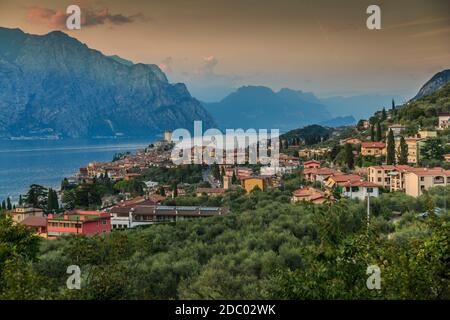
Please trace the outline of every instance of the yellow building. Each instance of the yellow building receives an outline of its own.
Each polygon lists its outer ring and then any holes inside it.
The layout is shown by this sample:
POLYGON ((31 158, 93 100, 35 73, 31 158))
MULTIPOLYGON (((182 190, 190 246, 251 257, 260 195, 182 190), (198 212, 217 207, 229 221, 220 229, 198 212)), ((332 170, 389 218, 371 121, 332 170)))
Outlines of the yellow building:
POLYGON ((385 155, 386 151, 386 146, 384 142, 362 142, 361 145, 361 154, 364 156, 376 156, 385 155))
POLYGON ((405 173, 405 193, 410 196, 417 197, 421 195, 423 191, 429 188, 439 186, 445 186, 450 184, 450 170, 445 170, 441 168, 420 168, 420 170, 416 170, 405 173))
POLYGON ((417 135, 419 139, 420 138, 432 138, 437 137, 437 131, 425 130, 420 130, 417 135))
POLYGON ((171 142, 172 140, 172 131, 165 131, 164 134, 164 140, 168 142, 171 142))
POLYGON ((20 223, 26 219, 30 217, 43 217, 43 210, 38 208, 26 207, 18 207, 9 213, 9 215, 15 223, 20 223))
POLYGON ((247 193, 249 193, 257 187, 259 187, 260 190, 265 191, 267 188, 268 184, 268 180, 267 178, 259 177, 249 177, 241 179, 241 183, 242 187, 246 190, 247 193))

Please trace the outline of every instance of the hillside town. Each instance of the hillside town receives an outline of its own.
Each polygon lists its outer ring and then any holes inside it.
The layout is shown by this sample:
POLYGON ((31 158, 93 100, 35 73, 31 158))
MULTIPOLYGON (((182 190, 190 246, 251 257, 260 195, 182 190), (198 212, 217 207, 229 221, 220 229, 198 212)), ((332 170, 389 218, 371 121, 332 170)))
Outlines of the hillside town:
POLYGON ((174 165, 171 153, 175 144, 170 131, 166 131, 163 139, 134 154, 120 154, 115 156, 113 161, 104 163, 92 162, 80 168, 78 173, 71 177, 65 178, 60 191, 50 190, 46 200, 49 204, 42 206, 38 200, 34 206, 29 202, 12 206, 9 200, 6 212, 14 221, 27 226, 40 236, 50 239, 70 234, 91 235, 161 223, 171 223, 187 219, 204 218, 231 214, 230 208, 221 207, 221 199, 229 192, 239 191, 248 194, 256 191, 265 192, 270 189, 283 189, 286 177, 298 177, 301 182, 300 187, 292 191, 290 202, 295 203, 309 203, 317 205, 345 198, 361 201, 389 192, 400 192, 412 197, 418 197, 431 188, 450 185, 450 154, 438 154, 440 166, 420 165, 429 159, 430 145, 442 153, 449 146, 433 145, 437 137, 447 133, 450 125, 450 113, 439 113, 437 126, 412 132, 404 125, 392 122, 396 111, 394 103, 393 108, 375 115, 371 120, 361 120, 356 127, 336 128, 328 139, 321 138, 319 142, 308 145, 301 137, 289 138, 289 134, 282 136, 278 167, 267 165, 242 165, 228 164, 200 165, 197 169, 197 179, 192 183, 183 180, 183 175, 171 181, 157 178, 151 181, 148 170, 158 170, 166 172, 175 172, 181 167, 189 167, 194 165, 174 165), (100 181, 105 185, 114 186, 111 193, 101 196, 95 204, 70 202, 68 194, 74 190, 96 186, 100 181), (182 199, 208 199, 197 205, 177 205, 182 199), (216 205, 206 205, 212 198, 216 205))

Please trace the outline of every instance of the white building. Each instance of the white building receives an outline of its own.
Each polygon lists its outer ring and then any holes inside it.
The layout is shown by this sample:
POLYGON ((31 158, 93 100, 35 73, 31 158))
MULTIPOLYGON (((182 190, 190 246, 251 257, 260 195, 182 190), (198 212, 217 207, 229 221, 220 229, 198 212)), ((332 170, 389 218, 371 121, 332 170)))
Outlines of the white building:
POLYGON ((346 182, 338 184, 338 190, 340 189, 342 195, 349 198, 354 199, 364 200, 369 195, 372 197, 379 197, 379 191, 380 185, 367 181, 355 181, 353 182, 346 182))

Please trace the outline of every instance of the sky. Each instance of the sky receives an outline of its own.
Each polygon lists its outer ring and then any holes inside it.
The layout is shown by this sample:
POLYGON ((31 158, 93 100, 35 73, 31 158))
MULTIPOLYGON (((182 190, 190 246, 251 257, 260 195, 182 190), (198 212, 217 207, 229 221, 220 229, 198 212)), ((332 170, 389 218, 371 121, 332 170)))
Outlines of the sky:
POLYGON ((134 62, 158 64, 172 82, 185 82, 193 96, 204 101, 216 101, 243 85, 264 85, 276 90, 284 87, 312 92, 321 97, 340 95, 378 94, 399 95, 406 99, 414 96, 420 87, 437 72, 450 68, 450 1, 446 0, 340 0, 167 0, 161 1, 127 0, 71 1, 59 0, 0 0, 0 26, 20 29, 32 34, 45 34, 53 30, 61 30, 107 55, 116 55, 134 62), (76 4, 81 7, 82 21, 81 30, 67 30, 65 25, 67 5, 76 4), (369 30, 366 25, 368 5, 378 5, 381 10, 381 30, 369 30))

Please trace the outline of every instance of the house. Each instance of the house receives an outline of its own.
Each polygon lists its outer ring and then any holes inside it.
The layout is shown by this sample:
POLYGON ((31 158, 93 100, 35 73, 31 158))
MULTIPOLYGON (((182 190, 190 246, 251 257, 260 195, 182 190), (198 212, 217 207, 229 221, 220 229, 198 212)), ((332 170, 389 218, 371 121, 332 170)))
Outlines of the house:
POLYGON ((360 145, 362 141, 358 138, 357 138, 351 137, 353 138, 349 138, 340 140, 340 145, 350 144, 353 145, 360 145))
POLYGON ((348 182, 354 182, 361 181, 361 176, 357 175, 349 174, 335 174, 337 175, 332 175, 326 178, 324 181, 326 187, 331 189, 335 187, 341 183, 348 182))
POLYGON ((127 173, 126 175, 125 173, 124 180, 129 181, 133 179, 137 178, 141 176, 141 174, 137 173, 127 173))
POLYGON ((166 130, 164 133, 164 141, 169 142, 173 141, 172 140, 172 131, 170 131, 166 130))
POLYGON ((386 151, 386 146, 384 142, 362 142, 361 145, 361 154, 364 156, 376 156, 385 155, 386 151))
POLYGON ((311 161, 305 161, 303 165, 304 169, 319 168, 321 167, 321 165, 319 161, 313 160, 309 160, 311 161))
POLYGON ((362 119, 361 122, 363 128, 366 129, 370 128, 370 122, 368 120, 362 119))
POLYGON ((402 131, 405 130, 406 126, 398 124, 393 124, 389 126, 387 131, 386 136, 388 136, 390 130, 392 130, 394 137, 400 136, 402 131))
POLYGON ((196 191, 197 196, 201 196, 205 194, 210 197, 223 196, 225 193, 225 189, 223 188, 197 188, 196 191))
POLYGON ((24 225, 31 229, 36 234, 42 237, 47 237, 47 218, 42 216, 29 216, 20 222, 20 224, 24 225))
POLYGON ((382 165, 380 166, 372 166, 368 168, 368 181, 379 185, 383 187, 392 191, 403 190, 403 178, 402 180, 404 170, 410 169, 411 167, 407 165, 382 165), (396 181, 391 181, 394 179, 396 181))
POLYGON ((43 210, 39 208, 27 207, 18 207, 14 209, 9 213, 8 214, 12 219, 15 223, 20 223, 26 219, 30 217, 44 217, 44 215, 43 210))
POLYGON ((450 162, 450 154, 445 154, 444 156, 444 160, 447 162, 450 162))
POLYGON ((268 178, 267 178, 260 176, 251 176, 253 177, 248 177, 241 179, 241 184, 242 188, 246 190, 247 193, 249 193, 255 189, 257 186, 260 190, 264 191, 268 189, 267 188, 269 184, 268 178))
POLYGON ((224 208, 216 207, 181 206, 165 206, 149 204, 140 204, 135 206, 124 208, 114 208, 112 211, 112 216, 111 221, 113 229, 120 229, 133 228, 139 226, 161 223, 175 222, 189 219, 210 217, 223 215, 228 213, 228 209, 224 208))
POLYGON ((450 112, 443 112, 438 114, 438 125, 437 129, 439 130, 443 130, 449 128, 450 120, 450 112))
POLYGON ((379 195, 379 189, 380 185, 367 181, 349 181, 347 182, 339 182, 337 186, 338 191, 344 196, 353 199, 364 200, 367 196, 378 197, 379 195))
POLYGON ((416 138, 423 138, 421 139, 432 138, 437 137, 437 131, 429 130, 419 130, 416 136, 418 137, 416 138))
POLYGON ((90 235, 111 232, 111 214, 107 212, 77 210, 72 211, 56 215, 50 213, 47 218, 47 233, 49 238, 72 234, 79 234, 90 235))
POLYGON ((317 168, 305 169, 303 172, 305 180, 312 182, 321 182, 321 183, 328 177, 332 175, 335 175, 340 173, 340 171, 330 168, 325 167, 323 168, 317 168))
POLYGON ((327 199, 324 192, 318 189, 309 186, 305 186, 301 188, 294 191, 291 200, 291 202, 295 203, 304 201, 307 202, 311 202, 315 204, 320 204, 326 201, 327 199))
POLYGON ((404 180, 405 188, 405 193, 411 196, 416 197, 420 196, 423 192, 429 188, 437 186, 445 186, 450 184, 450 170, 445 170, 441 168, 421 168, 416 170, 407 172, 406 171, 404 180))
POLYGON ((320 157, 325 155, 332 150, 330 149, 332 148, 320 148, 312 149, 307 148, 299 150, 299 157, 303 158, 307 158, 320 157))

